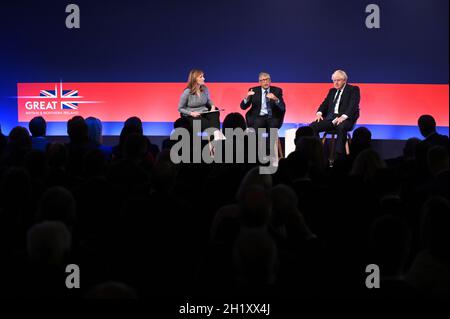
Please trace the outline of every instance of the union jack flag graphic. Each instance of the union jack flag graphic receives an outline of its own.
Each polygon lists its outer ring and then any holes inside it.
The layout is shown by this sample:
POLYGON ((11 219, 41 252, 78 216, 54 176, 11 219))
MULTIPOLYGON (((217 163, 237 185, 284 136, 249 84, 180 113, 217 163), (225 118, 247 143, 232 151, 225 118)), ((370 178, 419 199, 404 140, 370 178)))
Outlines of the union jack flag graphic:
POLYGON ((61 109, 64 110, 64 109, 69 110, 78 110, 78 102, 72 101, 70 101, 71 97, 73 99, 79 98, 78 91, 79 90, 62 90, 62 84, 60 89, 59 90, 57 86, 55 86, 55 90, 41 90, 40 92, 40 96, 43 97, 53 98, 57 99, 61 99, 61 109), (65 100, 65 99, 69 99, 70 100, 65 100))
POLYGON ((79 105, 82 104, 91 104, 104 103, 101 101, 86 101, 84 97, 79 95, 79 90, 73 90, 63 89, 63 84, 62 82, 55 84, 53 88, 43 89, 39 89, 39 95, 27 95, 17 96, 18 99, 33 99, 34 102, 39 101, 47 101, 52 103, 56 102, 60 110, 73 111, 78 111, 79 105))

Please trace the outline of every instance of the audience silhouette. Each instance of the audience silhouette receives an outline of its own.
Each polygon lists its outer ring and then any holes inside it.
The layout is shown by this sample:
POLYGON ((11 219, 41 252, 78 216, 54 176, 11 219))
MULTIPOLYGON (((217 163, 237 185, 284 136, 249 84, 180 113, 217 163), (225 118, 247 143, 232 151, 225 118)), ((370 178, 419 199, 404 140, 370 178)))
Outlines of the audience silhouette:
MULTIPOLYGON (((298 128, 295 138, 296 151, 279 161, 275 175, 260 175, 258 163, 245 163, 173 164, 169 152, 175 141, 165 140, 160 151, 144 134, 143 124, 139 118, 131 117, 124 123, 118 144, 112 148, 103 145, 101 120, 93 117, 85 118, 77 116, 67 122, 68 144, 59 143, 46 136, 46 122, 41 116, 30 121, 29 130, 19 126, 12 129, 7 137, 0 133, 0 251, 3 257, 0 266, 1 296, 36 298, 134 299, 156 296, 207 296, 212 297, 249 296, 349 298, 448 298, 449 226, 448 188, 449 158, 448 137, 436 133, 436 123, 430 115, 423 115, 417 120, 423 140, 413 137, 407 140, 401 157, 384 160, 372 146, 372 134, 366 127, 359 127, 354 131, 349 155, 328 167, 322 144, 307 126, 298 128), (65 288, 65 265, 78 264, 83 272, 83 286, 76 291, 65 288), (376 263, 381 269, 381 289, 369 290, 365 287, 365 266, 376 263)), ((237 112, 225 117, 223 128, 247 130, 244 118, 237 112)), ((178 118, 173 127, 191 129, 188 122, 178 118)))

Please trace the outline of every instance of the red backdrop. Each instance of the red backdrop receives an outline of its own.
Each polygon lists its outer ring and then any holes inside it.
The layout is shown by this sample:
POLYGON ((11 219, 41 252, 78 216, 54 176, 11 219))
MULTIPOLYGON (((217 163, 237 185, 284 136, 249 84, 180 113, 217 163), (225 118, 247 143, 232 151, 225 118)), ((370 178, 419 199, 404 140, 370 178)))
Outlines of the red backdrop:
MULTIPOLYGON (((64 122, 76 114, 84 117, 93 116, 107 122, 121 122, 131 116, 138 116, 145 122, 173 122, 179 115, 177 109, 179 97, 186 85, 185 83, 63 83, 63 92, 74 90, 78 91, 76 96, 61 96, 59 91, 61 83, 18 83, 18 122, 25 122, 37 115, 42 115, 49 121, 64 122), (29 110, 25 107, 31 103, 41 103, 55 102, 56 109, 40 110, 29 110), (61 102, 79 102, 75 109, 61 110, 61 102), (53 93, 55 97, 40 97, 41 89, 53 93)), ((416 125, 418 116, 425 113, 435 116, 438 126, 449 126, 449 85, 386 84, 355 84, 361 87, 361 115, 358 124, 401 125, 416 125)), ((273 83, 283 88, 287 111, 284 123, 303 123, 312 121, 316 110, 331 87, 330 83, 273 83)), ((226 109, 221 118, 231 112, 243 112, 238 106, 248 90, 255 83, 207 83, 212 99, 217 106, 226 109)))

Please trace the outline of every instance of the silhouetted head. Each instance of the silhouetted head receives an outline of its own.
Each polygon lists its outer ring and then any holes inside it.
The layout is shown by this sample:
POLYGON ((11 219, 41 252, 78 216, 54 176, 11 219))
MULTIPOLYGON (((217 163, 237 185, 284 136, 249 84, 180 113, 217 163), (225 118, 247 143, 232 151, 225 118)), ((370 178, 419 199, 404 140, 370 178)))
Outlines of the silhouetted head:
POLYGON ((377 171, 383 168, 385 168, 385 164, 383 160, 382 160, 377 152, 371 149, 366 149, 359 154, 356 158, 353 164, 351 175, 357 176, 361 177, 364 181, 370 181, 374 178, 377 171))
POLYGON ((47 221, 51 220, 60 221, 69 226, 74 225, 76 220, 76 203, 74 198, 70 191, 64 188, 59 186, 55 186, 45 191, 39 203, 37 218, 38 221, 47 221))
POLYGON ((190 130, 190 122, 187 117, 179 117, 174 123, 174 129, 180 128, 184 128, 188 130, 190 130))
POLYGON ((12 129, 9 136, 9 142, 5 150, 7 161, 10 165, 14 165, 18 166, 23 165, 23 161, 26 154, 31 150, 32 146, 32 141, 27 129, 19 126, 12 129))
POLYGON ((309 168, 308 157, 303 152, 297 151, 293 151, 295 152, 290 153, 286 159, 287 169, 288 167, 290 177, 292 181, 298 179, 307 177, 309 168))
POLYGON ((371 147, 372 137, 370 130, 365 127, 359 127, 353 131, 351 144, 350 145, 350 153, 353 157, 353 158, 357 157, 359 153, 371 147))
POLYGON ((29 130, 31 133, 33 137, 41 137, 46 135, 46 123, 45 119, 41 116, 37 116, 39 117, 34 117, 29 123, 29 130))
POLYGON ((61 168, 65 166, 66 165, 67 157, 67 150, 64 144, 60 143, 50 143, 47 148, 47 153, 48 163, 50 167, 55 168, 61 168))
POLYGON ((259 171, 259 167, 255 167, 250 170, 249 170, 245 176, 242 180, 236 195, 236 199, 239 201, 244 192, 245 191, 251 186, 256 185, 260 186, 265 189, 268 190, 272 187, 272 176, 269 174, 260 174, 259 171))
POLYGON ((9 143, 10 147, 14 150, 30 150, 32 145, 32 143, 31 138, 27 129, 23 127, 18 126, 14 128, 10 131, 9 138, 9 143))
POLYGON ((62 222, 56 221, 46 221, 35 225, 28 231, 27 242, 27 248, 28 256, 31 262, 43 265, 49 265, 60 266, 62 265, 67 254, 70 250, 71 244, 71 235, 66 226, 62 222))
POLYGON ((129 160, 139 160, 144 158, 148 151, 148 140, 142 135, 138 133, 133 133, 129 135, 128 136, 124 145, 124 157, 129 160))
POLYGON ((238 203, 240 210, 240 216, 241 224, 249 228, 265 228, 268 224, 271 216, 272 208, 272 199, 270 195, 270 191, 263 188, 263 187, 256 185, 252 185, 245 190, 241 198, 238 203))
POLYGON ((127 119, 124 124, 124 127, 131 128, 132 128, 131 131, 143 134, 143 125, 141 119, 135 116, 127 119))
POLYGON ((372 137, 372 135, 369 129, 365 127, 362 126, 357 128, 353 131, 352 142, 356 142, 355 141, 362 144, 370 145, 372 137))
POLYGON ((129 136, 133 134, 142 135, 143 135, 143 132, 142 125, 139 125, 140 121, 137 117, 132 117, 134 118, 129 118, 130 122, 125 124, 121 131, 119 141, 119 146, 120 156, 124 156, 125 151, 124 146, 125 148, 125 143, 129 136))
POLYGON ((314 132, 311 126, 304 126, 300 127, 296 130, 294 142, 296 146, 297 144, 301 138, 306 137, 310 137, 314 136, 314 132))
POLYGON ((235 112, 233 113, 229 113, 225 118, 222 127, 224 131, 227 128, 233 129, 240 128, 244 131, 248 128, 247 127, 245 119, 240 113, 235 112))
POLYGON ((88 141, 88 128, 85 121, 83 117, 80 116, 76 116, 74 117, 68 121, 67 126, 67 132, 69 137, 72 144, 78 144, 87 143, 88 141))
POLYGON ((97 118, 93 117, 89 117, 85 119, 88 130, 89 142, 94 145, 101 145, 103 141, 102 136, 102 122, 97 118))
POLYGON ((427 137, 431 134, 436 132, 436 122, 433 116, 429 115, 423 115, 419 117, 418 122, 419 129, 423 137, 427 137))

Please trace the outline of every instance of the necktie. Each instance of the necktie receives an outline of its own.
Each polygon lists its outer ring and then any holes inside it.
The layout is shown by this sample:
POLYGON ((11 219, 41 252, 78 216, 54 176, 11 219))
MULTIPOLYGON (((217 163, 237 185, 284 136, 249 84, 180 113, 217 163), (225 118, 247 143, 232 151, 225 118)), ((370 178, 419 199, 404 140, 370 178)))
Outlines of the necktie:
POLYGON ((267 97, 268 91, 268 89, 265 89, 264 92, 264 96, 266 104, 267 112, 268 116, 272 116, 271 115, 270 101, 269 98, 267 97))
POLYGON ((342 91, 343 90, 338 90, 336 95, 333 101, 332 106, 332 110, 334 114, 335 110, 336 104, 342 91))

